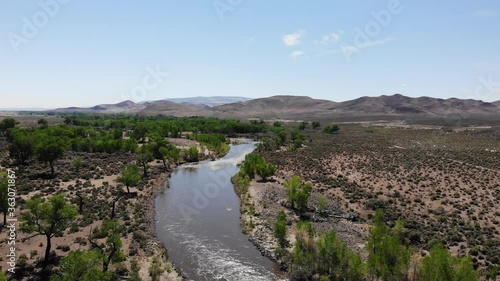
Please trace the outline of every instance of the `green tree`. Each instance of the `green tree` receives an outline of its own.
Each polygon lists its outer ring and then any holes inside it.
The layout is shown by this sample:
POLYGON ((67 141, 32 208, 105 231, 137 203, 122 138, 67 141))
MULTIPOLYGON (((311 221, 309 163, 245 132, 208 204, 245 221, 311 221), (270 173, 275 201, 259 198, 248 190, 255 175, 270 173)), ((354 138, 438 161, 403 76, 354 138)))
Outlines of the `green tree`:
POLYGON ((307 128, 308 122, 301 122, 299 125, 298 129, 301 130, 305 130, 307 128))
POLYGON ((135 165, 127 165, 122 171, 120 175, 117 177, 116 181, 125 185, 127 189, 127 193, 130 194, 130 186, 136 185, 141 179, 141 175, 140 175, 138 167, 135 165))
POLYGON ((383 213, 379 208, 376 213, 373 219, 373 225, 369 231, 369 236, 367 244, 368 255, 367 266, 372 277, 374 276, 383 280, 401 280, 407 275, 411 254, 410 250, 403 245, 399 235, 397 234, 402 231, 403 225, 402 219, 397 221, 396 224, 395 231, 391 231, 383 221, 383 213))
POLYGON ((192 146, 194 147, 190 147, 185 153, 185 160, 188 162, 198 162, 199 160, 199 152, 196 146, 192 146))
POLYGON ((0 123, 0 132, 4 135, 6 135, 8 130, 15 127, 16 124, 16 120, 12 118, 4 118, 0 123))
POLYGON ((148 176, 147 171, 149 167, 149 162, 150 162, 154 160, 154 158, 149 146, 145 144, 144 144, 139 147, 138 148, 136 152, 137 154, 137 163, 141 165, 143 168, 143 176, 146 177, 148 176))
POLYGON ((107 220, 102 223, 100 228, 88 239, 91 245, 91 249, 97 250, 100 254, 102 261, 102 271, 107 272, 111 263, 117 263, 125 260, 125 257, 121 250, 122 245, 121 236, 122 231, 122 227, 117 221, 113 220, 107 220), (101 238, 106 238, 105 243, 100 243, 96 240, 101 238))
POLYGON ((275 143, 277 147, 279 147, 285 145, 286 141, 286 139, 287 135, 285 130, 284 129, 280 129, 276 134, 275 139, 275 143))
POLYGON ((303 183, 300 176, 293 176, 292 179, 284 183, 286 190, 288 199, 291 204, 292 209, 297 208, 301 212, 306 211, 308 202, 312 189, 312 185, 309 183, 303 183))
POLYGON ((265 162, 261 162, 256 165, 256 171, 258 175, 262 177, 263 181, 267 181, 267 177, 268 178, 274 175, 276 171, 276 167, 271 163, 265 162))
POLYGON ((46 119, 42 118, 38 120, 37 124, 41 126, 39 127, 42 129, 48 128, 48 121, 46 119))
POLYGON ((46 245, 44 263, 47 264, 49 260, 51 247, 51 239, 56 235, 62 234, 67 227, 74 222, 73 220, 77 215, 78 213, 74 206, 68 204, 64 196, 62 194, 49 197, 45 202, 40 198, 29 199, 26 203, 28 211, 20 214, 21 230, 28 233, 36 232, 39 235, 44 235, 46 238, 46 245))
POLYGON ((3 216, 3 224, 5 227, 6 223, 6 219, 8 211, 9 206, 8 201, 9 196, 8 195, 8 178, 3 174, 5 173, 0 173, 0 212, 2 212, 3 216))
POLYGON ((323 132, 330 134, 332 134, 338 132, 340 129, 338 125, 329 125, 324 128, 323 132))
POLYGON ((9 146, 9 152, 10 156, 18 161, 22 166, 33 156, 34 152, 34 142, 32 137, 26 134, 20 133, 22 134, 16 134, 13 138, 12 142, 9 146))
POLYGON ((315 121, 313 122, 312 123, 312 127, 313 129, 317 129, 321 127, 321 126, 320 122, 316 121, 315 121))
POLYGON ((438 281, 443 280, 460 281, 473 281, 479 278, 478 272, 473 269, 472 263, 469 258, 458 258, 452 257, 449 251, 443 247, 441 243, 437 243, 432 248, 429 255, 423 259, 419 274, 421 279, 427 281, 438 281))
POLYGON ((69 253, 60 263, 60 271, 55 275, 51 275, 50 281, 110 281, 112 277, 112 272, 102 272, 102 263, 101 254, 96 250, 85 251, 77 250, 69 253))
POLYGON ((277 238, 279 243, 281 247, 286 247, 287 242, 286 237, 287 228, 286 227, 286 222, 287 220, 285 212, 281 210, 278 215, 276 221, 274 225, 274 230, 273 230, 275 238, 277 238))
POLYGON ((41 138, 35 146, 35 153, 37 158, 40 162, 44 162, 49 164, 51 169, 51 174, 53 177, 55 172, 54 169, 54 162, 59 159, 63 157, 66 144, 62 138, 56 137, 45 136, 41 138))
POLYGON ((72 165, 73 167, 78 173, 80 169, 83 165, 83 161, 81 157, 77 157, 73 160, 72 165))
POLYGON ((8 279, 6 275, 1 271, 0 272, 0 281, 7 281, 8 279))

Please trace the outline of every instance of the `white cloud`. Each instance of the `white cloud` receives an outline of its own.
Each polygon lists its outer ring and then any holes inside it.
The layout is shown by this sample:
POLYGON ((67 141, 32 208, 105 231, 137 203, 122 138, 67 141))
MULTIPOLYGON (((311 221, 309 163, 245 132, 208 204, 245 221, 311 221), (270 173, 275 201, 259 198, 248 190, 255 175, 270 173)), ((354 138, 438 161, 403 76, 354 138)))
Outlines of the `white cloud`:
POLYGON ((332 33, 325 35, 324 34, 320 40, 316 40, 315 39, 314 44, 319 44, 324 45, 329 44, 336 43, 340 40, 340 36, 341 32, 337 32, 339 33, 332 33))
POLYGON ((496 10, 480 10, 475 13, 475 16, 480 17, 488 18, 495 17, 499 14, 498 13, 496 10))
POLYGON ((306 35, 306 32, 303 30, 299 30, 293 33, 283 35, 282 39, 285 45, 288 46, 294 46, 300 44, 301 39, 306 35))
POLYGON ((300 57, 304 55, 305 53, 302 51, 295 51, 291 53, 290 56, 293 60, 295 60, 300 57))

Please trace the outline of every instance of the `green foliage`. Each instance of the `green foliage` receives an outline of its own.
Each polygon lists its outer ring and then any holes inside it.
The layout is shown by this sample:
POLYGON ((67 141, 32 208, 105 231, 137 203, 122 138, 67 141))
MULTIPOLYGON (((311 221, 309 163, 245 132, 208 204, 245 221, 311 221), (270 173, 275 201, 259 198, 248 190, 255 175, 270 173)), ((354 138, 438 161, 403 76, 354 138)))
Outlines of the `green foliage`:
POLYGON ((227 144, 227 140, 225 136, 220 134, 196 134, 192 135, 189 135, 188 138, 191 139, 195 140, 199 142, 203 145, 210 149, 215 151, 216 152, 218 156, 224 156, 229 150, 229 145, 227 144))
POLYGON ((153 154, 151 151, 151 147, 148 145, 144 144, 139 147, 138 147, 136 152, 137 156, 137 163, 143 167, 143 176, 147 178, 147 171, 149 167, 149 162, 153 161, 154 159, 153 154))
POLYGON ((470 258, 465 257, 463 258, 458 258, 452 257, 448 250, 443 247, 440 243, 433 245, 429 256, 428 256, 423 259, 419 274, 422 280, 429 281, 449 280, 454 281, 469 281, 478 280, 480 274, 474 270, 470 258))
POLYGON ((9 151, 10 157, 16 159, 22 166, 33 156, 34 152, 34 142, 32 136, 28 133, 24 131, 18 131, 14 133, 13 132, 12 136, 12 141, 9 147, 9 151))
POLYGON ((262 142, 259 144, 258 149, 259 152, 264 151, 268 151, 272 149, 272 142, 270 138, 266 137, 264 137, 263 139, 262 137, 262 142))
POLYGON ((325 133, 332 134, 338 132, 340 130, 339 126, 334 124, 335 125, 328 125, 324 128, 323 132, 325 133))
POLYGON ((257 163, 255 168, 258 175, 262 177, 263 181, 267 181, 267 178, 272 176, 274 175, 276 171, 276 167, 271 163, 265 162, 259 162, 261 163, 257 163))
POLYGON ((47 136, 38 140, 35 146, 35 152, 37 159, 41 162, 45 162, 49 164, 51 169, 51 174, 54 175, 54 162, 62 157, 64 154, 66 143, 63 138, 59 137, 47 136))
POLYGON ((197 147, 196 146, 192 146, 194 147, 191 147, 185 151, 184 157, 187 162, 198 162, 199 160, 199 151, 197 147))
POLYGON ((81 157, 77 157, 73 160, 72 164, 73 168, 78 172, 83 165, 83 161, 81 157))
POLYGON ((50 281, 107 281, 111 280, 112 274, 111 272, 101 272, 102 264, 101 254, 96 250, 84 251, 78 250, 69 253, 60 263, 60 272, 56 275, 51 276, 50 281))
POLYGON ((241 197, 241 196, 247 192, 250 185, 250 177, 246 174, 241 171, 236 174, 236 175, 232 177, 232 182, 234 186, 236 194, 241 197))
POLYGON ((301 130, 305 130, 307 128, 308 122, 301 122, 299 125, 298 129, 301 130))
POLYGON ((286 141, 286 139, 287 135, 285 130, 281 128, 280 129, 276 131, 275 139, 275 143, 277 147, 279 147, 285 145, 286 141))
POLYGON ((264 161, 264 160, 260 154, 255 153, 251 153, 245 156, 245 161, 242 163, 241 168, 242 173, 246 174, 247 175, 251 178, 255 178, 254 177, 256 173, 257 166, 265 162, 264 161))
POLYGON ((116 181, 125 185, 127 189, 127 192, 130 193, 130 191, 129 187, 137 184, 141 179, 141 175, 139 174, 139 170, 137 166, 135 165, 127 165, 123 170, 119 176, 117 177, 116 181))
POLYGON ((297 130, 295 129, 291 131, 291 137, 292 145, 291 150, 294 151, 302 146, 304 141, 304 136, 297 130))
POLYGON ((91 248, 99 252, 103 267, 102 271, 107 272, 109 268, 109 264, 121 262, 125 260, 125 256, 121 251, 122 243, 121 239, 122 227, 117 221, 113 220, 105 220, 102 224, 100 228, 88 239, 91 244, 91 248), (105 237, 106 239, 105 244, 97 243, 96 239, 101 237, 105 237))
POLYGON ((373 219, 374 226, 369 230, 369 237, 367 245, 367 249, 369 253, 367 264, 370 275, 385 280, 400 280, 407 274, 411 255, 411 251, 403 245, 399 234, 401 232, 403 225, 402 221, 397 222, 395 230, 391 231, 383 221, 383 212, 378 209, 373 219))
POLYGON ((6 275, 1 271, 0 272, 0 281, 7 281, 8 279, 6 275))
POLYGON ((45 258, 45 262, 47 262, 49 258, 51 246, 51 238, 56 235, 60 235, 71 224, 78 213, 74 206, 68 204, 63 195, 55 195, 48 198, 48 200, 44 202, 41 198, 34 198, 27 201, 26 204, 28 211, 20 214, 21 230, 28 233, 35 233, 46 236, 47 240, 45 258))
POLYGON ((49 124, 47 120, 43 118, 39 119, 37 122, 37 124, 41 126, 39 127, 42 129, 48 128, 49 126, 49 124))
POLYGON ((309 183, 303 183, 300 176, 293 176, 292 179, 284 183, 284 185, 286 188, 287 196, 292 208, 295 208, 301 212, 307 210, 307 206, 308 202, 312 189, 312 185, 309 183))
POLYGON ((273 231, 275 238, 277 238, 279 243, 281 247, 286 247, 287 243, 286 236, 287 229, 286 226, 286 222, 287 220, 285 212, 281 210, 278 215, 276 221, 274 225, 274 229, 273 231))
POLYGON ((296 239, 293 252, 293 262, 291 266, 291 273, 293 280, 308 280, 312 276, 321 276, 320 280, 363 280, 364 270, 364 265, 360 255, 352 251, 341 241, 336 236, 334 230, 326 234, 321 234, 316 238, 316 232, 310 222, 302 222, 297 224, 296 239))
POLYGON ((321 127, 321 126, 320 122, 316 121, 315 121, 313 122, 312 123, 312 127, 313 129, 317 129, 321 127))
POLYGON ((0 123, 0 132, 4 135, 6 135, 8 130, 15 127, 16 124, 16 120, 12 118, 4 118, 0 123))

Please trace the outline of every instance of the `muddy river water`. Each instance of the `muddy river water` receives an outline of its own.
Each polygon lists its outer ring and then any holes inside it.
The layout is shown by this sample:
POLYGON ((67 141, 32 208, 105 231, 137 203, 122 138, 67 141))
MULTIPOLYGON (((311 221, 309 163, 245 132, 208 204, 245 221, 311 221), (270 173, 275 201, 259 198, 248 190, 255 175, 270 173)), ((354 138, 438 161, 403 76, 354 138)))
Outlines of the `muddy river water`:
POLYGON ((186 276, 188 280, 283 280, 283 276, 272 261, 264 257, 260 253, 242 232, 240 222, 239 199, 235 193, 230 178, 239 171, 238 164, 242 162, 247 154, 252 152, 255 148, 255 144, 251 143, 231 145, 229 153, 223 158, 215 161, 207 161, 194 165, 184 165, 173 172, 169 181, 169 187, 161 194, 156 197, 155 205, 156 215, 156 230, 158 238, 168 249, 169 258, 186 276))

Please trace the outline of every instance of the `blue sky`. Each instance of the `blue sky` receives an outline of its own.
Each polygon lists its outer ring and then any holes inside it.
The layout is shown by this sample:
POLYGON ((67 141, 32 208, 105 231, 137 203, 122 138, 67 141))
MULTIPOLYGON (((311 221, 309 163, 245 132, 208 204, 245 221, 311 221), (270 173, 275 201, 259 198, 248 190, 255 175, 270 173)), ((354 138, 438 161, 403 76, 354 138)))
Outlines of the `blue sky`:
POLYGON ((352 1, 342 0, 293 1, 235 0, 196 1, 190 0, 135 1, 87 0, 47 0, 35 1, 1 0, 0 5, 0 107, 40 107, 87 106, 130 99, 136 101, 179 97, 216 95, 258 97, 277 95, 302 95, 339 101, 365 96, 399 93, 410 96, 420 96, 472 98, 489 101, 500 100, 500 1, 492 0, 465 1, 395 0, 352 1))

